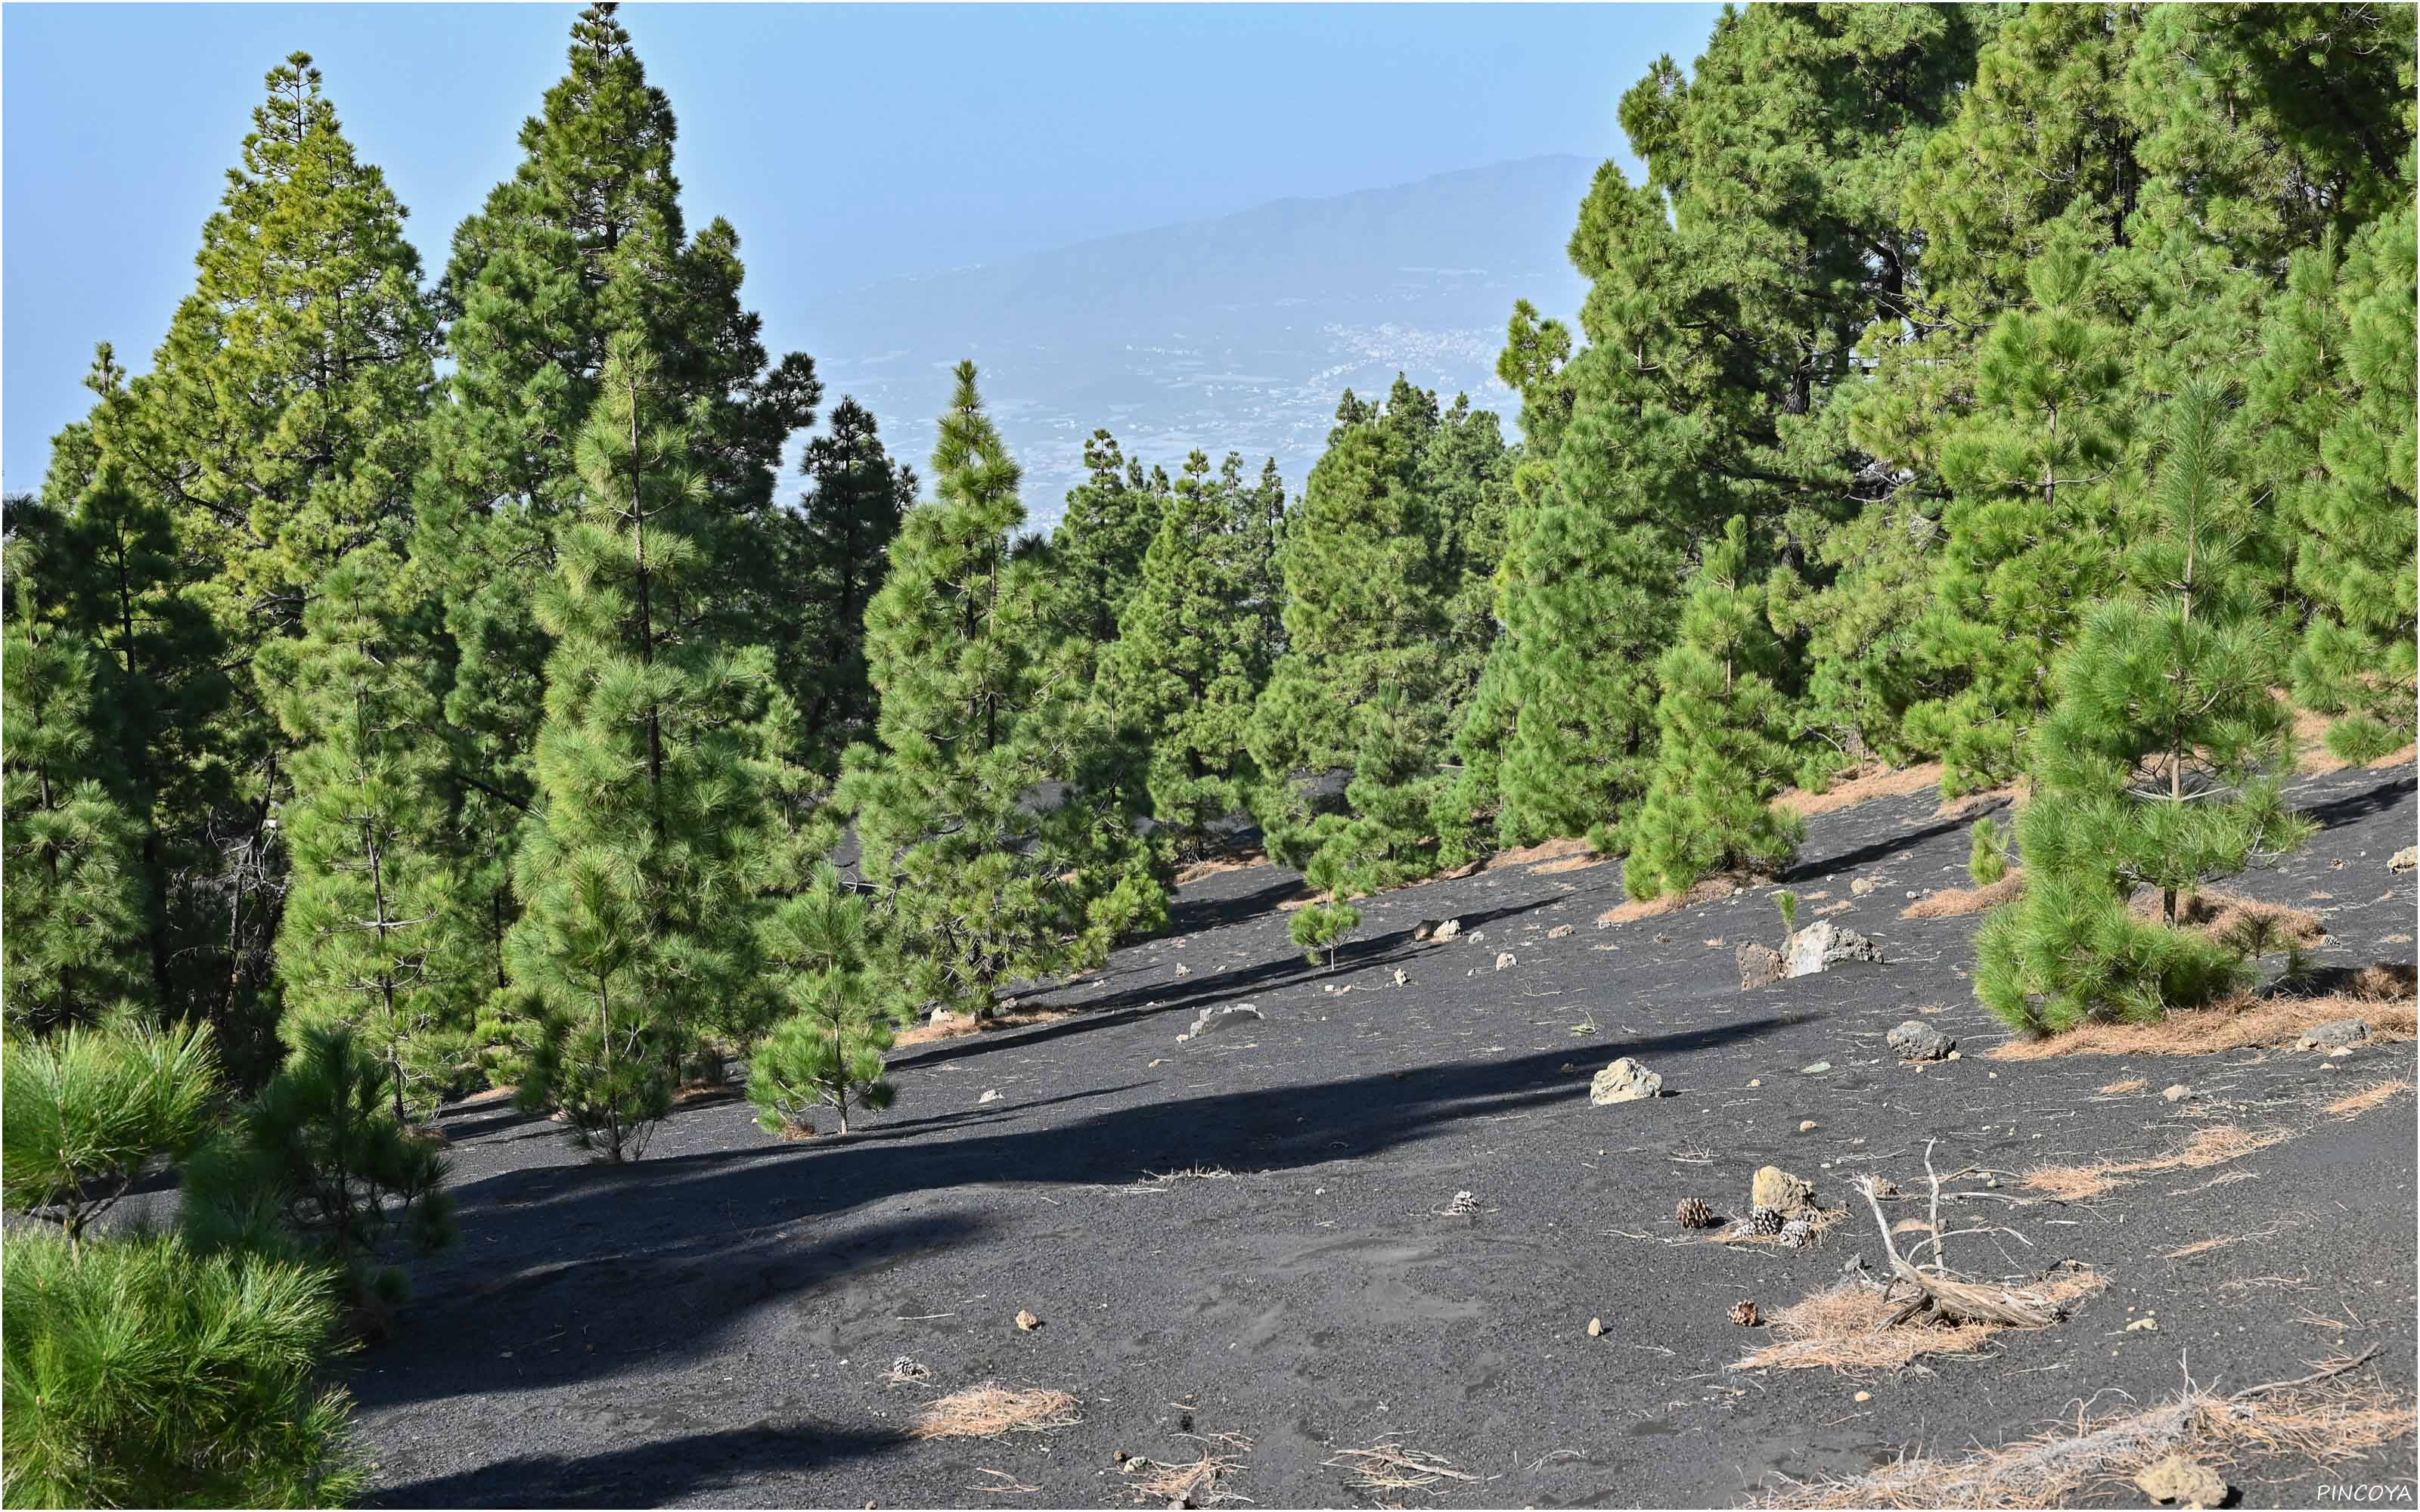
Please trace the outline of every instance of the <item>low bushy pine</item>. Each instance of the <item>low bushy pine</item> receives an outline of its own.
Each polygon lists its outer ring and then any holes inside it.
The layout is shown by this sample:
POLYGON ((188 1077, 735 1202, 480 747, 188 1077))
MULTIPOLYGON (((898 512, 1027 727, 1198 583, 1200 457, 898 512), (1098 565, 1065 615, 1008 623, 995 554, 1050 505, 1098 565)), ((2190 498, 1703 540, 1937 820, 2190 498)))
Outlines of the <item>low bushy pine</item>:
POLYGON ((2172 401, 2167 446, 2154 497, 2162 519, 2127 558, 2129 591, 2097 608, 2057 670, 2058 701, 2034 744, 2035 794, 2017 828, 2029 873, 2025 898, 1988 920, 1978 938, 1978 996, 2001 1019, 2023 1032, 2055 1032, 2092 1019, 2150 1022, 2175 1008, 2205 1003, 2243 983, 2250 972, 2241 950, 2180 925, 2178 897, 2200 883, 2276 858, 2299 844, 2309 826, 2285 808, 2280 785, 2291 767, 2290 715, 2273 691, 2286 660, 2285 640, 2258 597, 2240 546, 2249 512, 2229 484, 2226 402, 2216 390, 2195 386, 2172 401), (2147 920, 2127 907, 2138 887, 2155 890, 2160 918, 2147 920))
POLYGON ((883 1072, 897 1018, 912 1005, 880 988, 884 979, 873 958, 863 901, 845 891, 834 869, 820 867, 803 894, 781 901, 759 926, 760 954, 789 1013, 756 1048, 747 1088, 763 1128, 777 1134, 807 1130, 814 1108, 831 1108, 845 1134, 850 1105, 887 1108, 894 1093, 883 1072))

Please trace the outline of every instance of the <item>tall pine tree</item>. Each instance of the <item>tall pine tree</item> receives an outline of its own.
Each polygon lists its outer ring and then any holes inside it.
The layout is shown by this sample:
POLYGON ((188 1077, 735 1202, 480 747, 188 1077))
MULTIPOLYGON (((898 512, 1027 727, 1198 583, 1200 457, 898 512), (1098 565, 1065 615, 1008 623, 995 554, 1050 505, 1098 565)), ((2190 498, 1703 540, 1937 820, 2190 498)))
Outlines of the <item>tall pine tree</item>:
POLYGON ((1263 504, 1241 483, 1240 458, 1231 455, 1215 477, 1206 455, 1196 451, 1175 483, 1141 566, 1141 581, 1122 612, 1118 639, 1106 656, 1101 678, 1122 718, 1148 739, 1151 812, 1182 847, 1198 852, 1207 844, 1213 825, 1242 810, 1258 779, 1244 743, 1253 702, 1267 675, 1269 651, 1253 607, 1254 535, 1263 504))
POLYGON ((1789 860, 1804 826, 1768 803, 1788 775, 1792 761, 1787 744, 1774 735, 1782 702, 1772 680, 1780 664, 1780 648, 1767 622, 1764 588, 1750 576, 1746 521, 1736 516, 1708 549, 1692 583, 1677 642, 1658 662, 1658 752, 1652 779, 1634 824, 1623 875, 1632 897, 1645 899, 1682 893, 1709 872, 1739 868, 1772 876, 1789 860))
POLYGON ((2345 760, 2370 761, 2410 742, 2414 730, 2416 607, 2420 594, 2415 579, 2415 456, 2420 451, 2414 429, 2414 216, 2408 208, 2365 228, 2340 258, 2334 245, 2298 255, 2267 332, 2267 348, 2253 378, 2249 407, 2271 425, 2261 458, 2277 489, 2293 547, 2295 590, 2312 610, 2291 665, 2296 696, 2307 706, 2336 717, 2328 733, 2329 747, 2345 760))
POLYGON ((516 859, 516 889, 529 903, 512 937, 518 1034, 528 1052, 523 1100, 558 1110, 612 1161, 636 1157, 669 1105, 681 1061, 705 1032, 724 1026, 754 998, 748 977, 755 887, 753 830, 764 823, 763 795, 751 781, 737 713, 744 701, 738 668, 712 633, 717 579, 697 530, 711 497, 690 456, 695 436, 640 333, 614 337, 597 405, 580 440, 582 512, 560 535, 560 566, 537 608, 553 645, 535 764, 545 805, 516 859))
MULTIPOLYGON (((451 258, 437 290, 455 371, 429 429, 431 463, 419 493, 415 559, 434 583, 456 655, 444 710, 454 736, 466 884, 480 888, 500 989, 509 980, 502 939, 523 903, 494 858, 513 854, 538 801, 535 753, 552 642, 535 608, 558 564, 559 536, 583 507, 575 447, 599 397, 612 338, 628 330, 645 333, 668 415, 702 405, 689 450, 709 503, 688 527, 729 588, 712 606, 729 638, 787 645, 810 643, 818 605, 782 576, 789 556, 768 521, 783 449, 791 434, 813 424, 822 389, 803 353, 769 360, 757 316, 743 306, 737 233, 721 218, 690 232, 673 163, 676 124, 667 97, 652 85, 612 3, 585 8, 572 24, 567 69, 520 132, 523 161, 454 232, 451 258)), ((793 657, 794 701, 812 705, 814 662, 793 657)))
POLYGON ((1941 469, 1954 495, 1937 583, 1938 606, 1918 629, 1925 656, 1959 690, 1912 708, 1907 720, 1915 739, 1943 754, 1945 792, 1953 795, 2007 781, 2025 767, 2033 733, 2055 700, 2051 665, 2075 625, 2076 607, 2096 600, 2116 586, 2118 475, 2125 461, 2132 401, 2120 355, 2125 332, 2098 319, 2089 303, 2094 261, 2082 246, 2068 239, 2048 250, 2030 270, 2032 308, 2010 311, 1995 323, 1978 360, 1976 411, 1946 441, 1941 469))
POLYGON ((283 815, 294 870, 276 948, 286 1010, 281 1038, 300 1049, 314 1032, 340 1028, 381 1072, 399 1122, 426 1116, 463 1063, 481 985, 448 849, 444 748, 439 739, 434 668, 411 624, 402 560, 389 547, 357 548, 321 578, 305 616, 303 638, 264 645, 260 671, 287 734, 300 745, 291 764, 295 795, 283 815))
POLYGON ((849 750, 836 800, 856 825, 861 875, 881 896, 887 937, 917 999, 987 1011, 999 983, 1051 971, 1069 960, 1069 941, 1084 929, 1084 895, 1069 872, 1067 832, 1084 805, 1063 786, 1044 787, 1074 768, 1082 721, 1077 655, 1051 625, 1043 565, 1011 551, 1025 515, 1017 491, 1021 473, 983 409, 972 363, 960 363, 934 456, 935 500, 909 511, 892 545, 887 579, 866 614, 867 657, 879 705, 876 740, 849 750))
POLYGON ((876 702, 863 647, 865 612, 881 585, 891 545, 904 513, 914 504, 918 484, 912 470, 891 459, 879 440, 874 415, 845 396, 830 412, 830 432, 807 443, 800 469, 812 485, 799 510, 787 517, 785 578, 814 614, 808 634, 777 649, 784 660, 783 682, 802 691, 801 719, 814 737, 819 764, 827 775, 836 771, 840 751, 872 733, 876 702))

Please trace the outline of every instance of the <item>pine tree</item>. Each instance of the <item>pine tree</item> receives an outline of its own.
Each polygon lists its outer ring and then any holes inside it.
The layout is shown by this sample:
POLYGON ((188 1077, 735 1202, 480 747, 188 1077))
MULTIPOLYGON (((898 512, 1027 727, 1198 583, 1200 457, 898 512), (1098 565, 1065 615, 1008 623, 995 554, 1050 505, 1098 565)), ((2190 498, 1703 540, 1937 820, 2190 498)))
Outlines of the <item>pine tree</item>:
POLYGON ((876 709, 863 646, 865 611, 882 582, 889 548, 903 516, 915 502, 918 483, 912 470, 891 460, 879 440, 874 415, 845 396, 830 414, 830 434, 809 441, 800 469, 812 486, 795 516, 783 575, 815 613, 811 635, 783 651, 799 662, 783 670, 783 683, 805 691, 801 716, 831 770, 845 747, 870 735, 876 709))
POLYGON ((2252 379, 2248 406, 2271 426, 2262 460, 2276 485, 2292 540, 2295 588, 2314 608, 2291 664, 2296 696, 2307 706, 2337 717, 2328 733, 2329 747, 2344 760, 2371 761, 2411 741, 2414 728, 2415 553, 2414 383, 2410 357, 2414 347, 2413 216, 2408 209, 2366 227, 2340 259, 2333 246, 2297 255, 2265 334, 2265 351, 2252 379))
POLYGON ((332 1267, 341 1277, 348 1301, 358 1306, 400 1304, 410 1289, 402 1270, 379 1263, 388 1234, 398 1229, 424 1254, 448 1246, 458 1239, 452 1195, 443 1188, 451 1167, 439 1144, 396 1111, 398 1072, 382 1048, 365 1043, 349 1025, 332 1021, 288 1026, 295 1047, 281 1070, 183 1169, 180 1228, 195 1249, 207 1255, 233 1249, 332 1267))
POLYGON ((1215 479, 1205 455, 1193 452, 1173 488, 1142 564, 1140 584, 1124 608, 1117 639, 1105 658, 1101 682, 1125 721, 1148 738, 1150 811, 1181 846, 1198 851, 1206 844, 1211 826, 1242 810, 1258 779, 1244 744, 1252 704, 1267 676, 1268 652, 1253 605, 1254 544, 1248 532, 1261 507, 1241 486, 1240 459, 1232 454, 1215 479))
POLYGON ((903 1000, 876 961, 863 900, 844 890, 836 871, 827 865, 817 870, 804 892, 779 902, 760 925, 760 957, 779 982, 779 995, 790 1012, 756 1049, 747 1092, 767 1132, 783 1134, 808 1129, 812 1108, 833 1108, 842 1134, 847 1134, 850 1104, 878 1109, 890 1105, 894 1091, 882 1073, 895 1022, 915 1006, 903 1000))
POLYGON ((123 800, 128 789, 115 736, 95 699, 95 658, 81 637, 44 620, 36 561, 64 545, 57 521, 32 501, 11 501, 8 545, 0 550, 10 623, 0 640, 0 685, 5 685, 8 717, 0 726, 0 868, 8 883, 0 892, 0 1007, 10 1028, 44 1029, 63 1023, 92 1023, 147 995, 143 947, 150 918, 136 819, 123 800))
POLYGON ((1995 323, 1979 357, 1976 411, 1946 441, 1941 468, 1956 497, 1945 517, 1948 534, 1937 581, 1938 608, 1918 628, 1925 657, 1963 687, 1910 709, 1907 728, 1918 744, 1943 753, 1945 792, 1952 795, 2007 781, 2025 767, 2033 734, 2054 700, 2050 668, 2075 623, 2076 606, 2091 603, 2116 586, 2117 477, 2125 461, 2131 400, 2119 354, 2125 333, 2098 320, 2088 305, 2094 261, 2071 239, 2051 247, 2031 268, 2032 309, 2010 311, 1995 323))
POLYGON ((1749 577, 1746 520, 1735 517, 1707 552, 1692 583, 1677 642, 1658 662, 1658 752, 1653 776, 1632 829, 1623 879, 1633 898, 1643 899, 1683 893, 1710 872, 1737 869, 1776 873, 1793 853, 1804 825, 1769 805, 1792 764, 1787 746, 1771 733, 1782 703, 1772 681, 1781 651, 1766 621, 1764 590, 1749 577))
MULTIPOLYGON (((1528 525, 1508 565, 1504 607, 1506 635, 1491 668, 1503 691, 1488 703, 1503 731, 1496 748, 1499 841, 1516 845, 1561 835, 1593 834, 1613 849, 1624 848, 1622 822, 1647 789, 1655 749, 1653 654, 1667 635, 1682 564, 1677 534, 1655 521, 1630 469, 1622 469, 1608 499, 1589 485, 1593 473, 1575 457, 1528 525)), ((1577 420, 1575 433, 1586 438, 1601 421, 1592 410, 1577 420)), ((1475 746, 1487 744, 1487 730, 1471 727, 1464 734, 1475 746)))
POLYGON ((2204 384, 2171 401, 2166 451, 2154 490, 2161 524, 2139 540, 2126 563, 2131 591, 2100 606, 2058 668, 2059 702, 2034 746, 2036 795, 2021 815, 2017 831, 2028 872, 2025 898, 1989 919, 1978 940, 1978 996, 2007 1024, 2024 1032, 2055 1032, 2092 1018, 2151 1020, 2173 1008, 2206 1002, 2244 980, 2239 953, 2180 925, 2178 898, 2198 884, 2276 857, 2297 846, 2309 826, 2285 808, 2280 785, 2291 768, 2290 717, 2271 689, 2284 660, 2283 640, 2262 599, 2260 571, 2242 556, 2250 513, 2228 475, 2232 458, 2223 395, 2204 384), (2138 887, 2150 888, 2161 905, 2157 921, 2136 917, 2127 903, 2138 887))
MULTIPOLYGON (((813 423, 822 389, 803 353, 769 361, 757 316, 741 305, 737 233, 720 218, 690 233, 673 164, 676 124, 665 94, 652 85, 613 4, 584 8, 572 25, 567 69, 520 132, 524 160, 455 231, 450 260, 437 292, 455 370, 428 430, 431 465, 417 497, 416 569, 430 578, 457 654, 444 712, 453 732, 466 886, 478 887, 499 991, 510 985, 504 936, 523 903, 493 858, 513 854, 538 801, 535 756, 552 641, 535 612, 543 583, 557 571, 558 535, 582 509, 576 445, 598 399, 613 336, 642 330, 657 358, 666 415, 706 406, 690 458, 712 501, 690 528, 729 589, 714 604, 727 640, 812 645, 811 622, 821 607, 782 578, 788 556, 768 517, 786 439, 813 423)), ((794 657, 792 699, 812 706, 814 664, 794 657)))
MULTIPOLYGON (((274 814, 287 791, 286 750, 249 675, 225 683, 216 672, 247 666, 262 642, 294 633, 318 574, 355 545, 403 539, 434 368, 437 316, 418 285, 419 257, 402 233, 404 212, 377 168, 357 159, 307 54, 273 69, 217 211, 204 224, 194 289, 178 307, 150 372, 122 386, 107 350, 94 380, 101 401, 54 460, 57 501, 101 488, 91 512, 114 517, 152 580, 118 585, 125 598, 178 599, 205 613, 225 651, 210 663, 149 664, 172 720, 129 722, 129 737, 163 759, 167 736, 189 748, 178 760, 131 765, 163 832, 145 858, 162 916, 153 970, 167 990, 163 1011, 209 1017, 239 1082, 251 1082, 273 1066, 275 1006, 272 951, 286 868, 274 814), (216 708, 175 707, 208 682, 216 708)), ((194 650, 180 625, 118 621, 121 641, 176 638, 178 654, 194 650)))
POLYGON ((548 662, 547 715, 535 753, 544 810, 516 858, 516 892, 529 903, 511 941, 516 991, 532 998, 517 1029, 530 1052, 523 1099, 565 1112, 580 1134, 615 1162, 636 1157, 670 1104, 676 1068, 701 1033, 726 1024, 753 1000, 746 988, 752 888, 751 831, 764 821, 764 798, 751 784, 735 714, 743 700, 731 659, 705 629, 716 585, 693 531, 708 494, 690 457, 693 440, 642 336, 615 337, 599 399, 582 436, 582 516, 560 534, 561 566, 537 609, 555 648, 548 662))
POLYGON ((400 543, 409 523, 410 483, 421 461, 419 428, 434 385, 437 314, 419 287, 420 257, 403 233, 405 213, 377 167, 359 162, 308 54, 297 53, 271 72, 220 210, 204 225, 197 288, 178 308, 151 376, 134 385, 150 458, 170 471, 172 494, 193 528, 209 531, 224 562, 217 594, 222 623, 240 644, 296 629, 317 575, 351 548, 377 539, 400 543))
POLYGON ((402 562, 388 546, 373 545, 349 553, 320 579, 305 616, 303 638, 264 645, 259 671, 287 736, 300 746, 290 766, 296 795, 283 815, 294 872, 277 942, 277 964, 287 1010, 282 1038, 299 1047, 304 1031, 343 1026, 385 1072, 398 1124, 427 1114, 462 1062, 480 989, 473 951, 474 925, 461 918, 457 877, 449 862, 443 747, 432 734, 439 723, 434 669, 410 626, 402 562))
POLYGON ((1126 459, 1109 431, 1097 429, 1085 445, 1083 455, 1089 475, 1085 483, 1067 492, 1064 512, 1050 536, 1055 594, 1063 600, 1057 610, 1068 634, 1097 649, 1107 648, 1117 637, 1123 610, 1141 581, 1144 557, 1156 535, 1172 486, 1164 472, 1156 468, 1146 472, 1140 459, 1126 459))
POLYGON ((0 972, 8 1026, 40 1030, 63 1024, 91 1023, 147 995, 142 949, 148 911, 135 823, 102 779, 108 742, 96 725, 92 659, 82 646, 21 626, 9 628, 0 650, 9 711, 0 753, 7 887, 0 890, 0 972))
POLYGON ((1466 838, 1435 832, 1433 816, 1452 784, 1443 766, 1454 723, 1478 679, 1485 649, 1454 641, 1455 608, 1471 566, 1460 543, 1492 486, 1500 484, 1500 451, 1438 441, 1472 425, 1492 433, 1495 422, 1456 407, 1449 425, 1433 394, 1399 378, 1385 406, 1372 406, 1347 391, 1302 504, 1287 517, 1283 559, 1286 645, 1255 705, 1247 748, 1265 778, 1258 813, 1275 853, 1303 863, 1329 844, 1344 846, 1344 890, 1360 893, 1467 861, 1466 838), (1350 770, 1342 810, 1313 811, 1296 779, 1350 770))
POLYGON ((1074 769, 1082 724, 1076 656, 1049 623, 1047 586, 1040 562, 1012 553, 1012 539, 1026 517, 1016 493, 1020 472, 982 408, 973 363, 960 363, 934 457, 937 499, 908 512, 892 547, 888 576, 866 613, 866 656, 879 704, 876 741, 848 751, 836 801, 857 828, 862 875, 882 897, 884 922, 916 998, 984 1012, 999 982, 1046 974, 1068 960, 1068 940, 1084 929, 1085 899, 1078 881, 1067 878, 1068 829, 1083 821, 1081 795, 1041 787, 1074 769))
POLYGON ((8 587, 18 623, 36 638, 85 648, 91 671, 92 769, 130 825, 142 901, 136 958, 148 978, 138 995, 163 1017, 215 1016, 239 1066, 251 1070, 271 1026, 227 1024, 221 987, 226 977, 196 962, 223 940, 209 883, 216 862, 209 826, 232 803, 231 751, 220 720, 232 692, 225 647, 203 604, 206 561, 178 541, 171 514, 155 494, 136 485, 125 458, 103 443, 129 438, 131 399, 110 349, 103 345, 87 382, 99 398, 90 419, 70 425, 56 439, 42 504, 29 518, 12 515, 8 587))

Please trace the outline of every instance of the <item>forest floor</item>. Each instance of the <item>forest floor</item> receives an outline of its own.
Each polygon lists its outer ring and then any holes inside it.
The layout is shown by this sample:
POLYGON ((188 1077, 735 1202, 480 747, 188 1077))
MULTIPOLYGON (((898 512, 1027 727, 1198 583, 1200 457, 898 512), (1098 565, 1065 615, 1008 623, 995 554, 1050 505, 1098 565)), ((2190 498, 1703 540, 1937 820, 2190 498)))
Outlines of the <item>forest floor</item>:
MULTIPOLYGON (((2313 1504, 2335 1485, 2387 1485, 2383 1504, 2412 1504, 2415 1274, 2414 1046, 2389 1039, 2332 1057, 2277 1047, 2008 1059, 1969 983, 1976 916, 1902 918, 1911 895, 1964 887, 1965 822, 1919 792, 1819 814, 1790 885, 1819 914, 1878 941, 1886 958, 1742 992, 1733 948, 1784 934, 1768 887, 1616 925, 1620 865, 1510 864, 1373 898, 1334 970, 1306 966, 1285 934, 1298 877, 1264 864, 1186 886, 1169 935, 1118 951, 1101 974, 1024 1002, 1078 1014, 899 1051, 896 1103, 844 1138, 768 1139, 736 1095, 684 1105, 634 1166, 594 1165, 551 1123, 491 1103, 447 1110, 463 1242, 418 1265, 398 1338, 352 1356, 348 1370, 386 1505, 540 1505, 1725 1504, 1834 1494, 1850 1501, 2145 1504, 2131 1476, 2173 1428, 2252 1505, 2313 1504), (1883 1205, 1905 1245, 1924 1220, 1926 1148, 1949 1186, 1950 1263, 1974 1279, 2050 1283, 2071 1299, 2062 1323, 1982 1336, 1902 1327, 1876 1336, 1854 1286, 1828 1307, 1854 1325, 1828 1340, 1775 1326, 1776 1314, 1885 1259, 1873 1217, 1848 1183, 1869 1172, 1912 1196, 1883 1205), (1675 1223, 1680 1198, 1743 1214, 1753 1172, 1771 1163, 1804 1176, 1838 1219, 1803 1248, 1714 1242, 1675 1223), (1037 1428, 988 1438, 916 1435, 938 1398, 983 1383, 1062 1392, 1037 1428), (1663 1075, 1660 1099, 1591 1106, 1590 1075, 1624 1055, 1663 1075), (1959 1039, 1956 1060, 1902 1065, 1884 1034, 1914 1015, 1959 1039), (1179 1043, 1200 1008, 1242 1001, 1264 1017, 1179 1043), (2375 1349, 2367 1363, 2319 1383, 2220 1402, 2243 1388, 2306 1376, 2375 1349), (1459 939, 1416 943, 1417 923, 1458 918, 1459 939), (1906 1335, 1954 1351, 1888 1360, 1906 1335), (1975 1459, 2045 1434, 2048 1451, 1975 1459)), ((2301 855, 2228 888, 2323 917, 2323 967, 2414 960, 2415 880, 2388 869, 2420 817, 2408 764, 2306 779, 2295 799, 2325 826, 2301 855)))

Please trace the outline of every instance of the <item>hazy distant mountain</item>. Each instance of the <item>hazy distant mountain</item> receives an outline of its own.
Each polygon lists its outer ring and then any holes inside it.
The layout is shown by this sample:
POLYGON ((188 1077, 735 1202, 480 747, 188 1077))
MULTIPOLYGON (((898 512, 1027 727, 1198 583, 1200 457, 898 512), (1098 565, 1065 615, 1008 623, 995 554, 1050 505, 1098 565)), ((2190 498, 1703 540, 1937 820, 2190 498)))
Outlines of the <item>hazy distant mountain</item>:
POLYGON ((811 347, 832 395, 849 392, 874 410, 892 449, 925 471, 952 363, 970 356, 981 365, 985 400, 1027 472, 1026 503, 1037 524, 1056 519, 1066 489, 1080 478, 1083 440, 1097 427, 1110 428, 1128 454, 1174 469, 1191 449, 1243 452, 1252 471, 1272 455, 1297 488, 1322 448, 1342 389, 1382 395, 1398 370, 1446 397, 1462 391, 1512 422, 1517 403, 1492 373, 1513 301, 1526 296, 1550 314, 1573 316, 1584 289, 1562 251, 1595 164, 1576 156, 1523 160, 1334 198, 1282 200, 1227 217, 1122 235, 1001 262, 878 283, 839 297, 811 324, 811 347))

